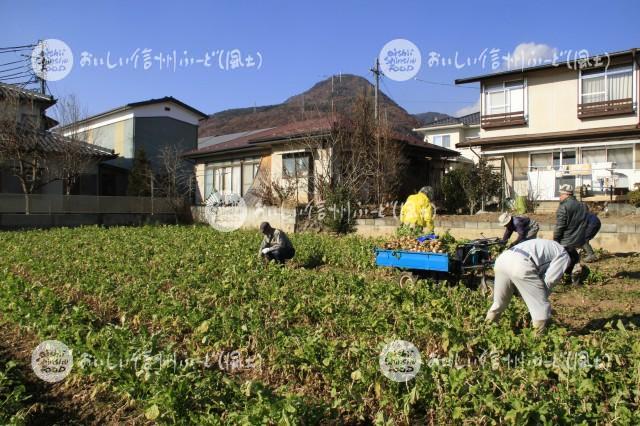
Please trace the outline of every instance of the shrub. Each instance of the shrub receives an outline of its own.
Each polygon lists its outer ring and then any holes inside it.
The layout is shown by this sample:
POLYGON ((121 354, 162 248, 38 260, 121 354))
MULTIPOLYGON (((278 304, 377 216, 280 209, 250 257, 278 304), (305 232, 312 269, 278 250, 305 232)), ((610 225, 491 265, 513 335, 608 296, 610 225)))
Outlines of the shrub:
POLYGON ((457 213, 461 210, 465 209, 467 205, 467 198, 463 190, 461 191, 463 179, 470 172, 465 168, 458 168, 448 172, 448 173, 443 176, 441 183, 442 192, 443 194, 444 206, 447 212, 452 213, 457 213))
POLYGON ((636 207, 640 207, 640 184, 635 184, 635 190, 629 192, 628 195, 628 202, 636 207))
POLYGON ((322 223, 325 228, 333 232, 340 233, 348 233, 354 231, 355 227, 355 217, 354 213, 357 209, 357 203, 354 196, 349 189, 343 186, 337 186, 326 193, 324 217, 322 219, 322 223))

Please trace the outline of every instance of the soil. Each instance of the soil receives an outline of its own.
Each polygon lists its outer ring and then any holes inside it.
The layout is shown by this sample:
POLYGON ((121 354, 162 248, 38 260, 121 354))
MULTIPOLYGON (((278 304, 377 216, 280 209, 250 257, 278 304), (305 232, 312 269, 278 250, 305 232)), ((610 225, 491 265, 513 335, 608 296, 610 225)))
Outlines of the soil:
POLYGON ((554 312, 554 321, 568 328, 577 333, 584 333, 610 326, 616 327, 619 319, 624 326, 631 324, 640 328, 640 253, 614 255, 604 253, 598 261, 586 265, 591 271, 586 283, 580 286, 564 286, 560 284, 555 288, 551 296, 551 301, 554 312))
POLYGON ((92 382, 89 378, 74 378, 73 375, 58 383, 48 383, 38 378, 31 369, 31 352, 40 342, 36 336, 25 329, 3 319, 0 314, 0 359, 6 361, 13 360, 17 363, 21 380, 31 398, 28 402, 26 424, 33 425, 127 425, 149 424, 145 417, 128 403, 105 390, 104 387, 92 382))

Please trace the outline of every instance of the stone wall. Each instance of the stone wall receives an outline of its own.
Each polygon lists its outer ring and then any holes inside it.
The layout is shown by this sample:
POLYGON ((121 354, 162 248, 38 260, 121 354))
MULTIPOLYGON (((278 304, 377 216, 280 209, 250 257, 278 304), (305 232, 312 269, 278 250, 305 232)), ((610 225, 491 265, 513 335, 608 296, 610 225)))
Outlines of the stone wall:
MULTIPOLYGON (((625 224, 603 223, 600 231, 592 242, 592 247, 605 249, 611 252, 640 252, 640 224, 629 223, 625 224)), ((435 234, 440 234, 448 230, 455 238, 472 239, 486 237, 501 237, 505 230, 498 223, 474 221, 442 221, 436 220, 435 234)), ((361 219, 356 222, 356 233, 363 236, 374 237, 393 235, 400 223, 397 218, 390 217, 375 219, 361 219)), ((539 238, 552 238, 554 224, 540 223, 539 238)))

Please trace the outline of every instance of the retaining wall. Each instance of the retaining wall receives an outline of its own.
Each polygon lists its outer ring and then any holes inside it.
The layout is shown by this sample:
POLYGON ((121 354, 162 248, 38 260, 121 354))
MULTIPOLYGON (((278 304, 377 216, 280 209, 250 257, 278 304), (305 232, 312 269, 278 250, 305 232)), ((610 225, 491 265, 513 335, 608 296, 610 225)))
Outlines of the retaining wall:
MULTIPOLYGON (((591 243, 594 248, 601 248, 611 252, 640 252, 640 224, 629 223, 625 224, 603 223, 600 231, 591 243)), ((473 221, 435 221, 435 234, 443 233, 448 230, 455 238, 474 239, 484 237, 501 237, 505 229, 497 223, 473 221)), ((356 234, 373 237, 393 235, 399 225, 398 219, 389 216, 389 218, 367 219, 357 220, 356 234)), ((539 237, 551 239, 553 235, 554 224, 540 223, 539 237)))

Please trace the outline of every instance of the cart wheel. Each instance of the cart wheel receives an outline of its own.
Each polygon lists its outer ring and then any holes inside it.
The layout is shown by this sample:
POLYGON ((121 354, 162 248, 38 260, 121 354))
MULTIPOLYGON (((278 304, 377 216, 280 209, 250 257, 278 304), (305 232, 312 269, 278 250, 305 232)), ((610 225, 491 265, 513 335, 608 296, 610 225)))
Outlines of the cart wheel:
POLYGON ((405 272, 400 275, 399 279, 399 283, 401 287, 403 287, 407 285, 414 284, 417 280, 415 275, 413 273, 409 272, 405 272))

